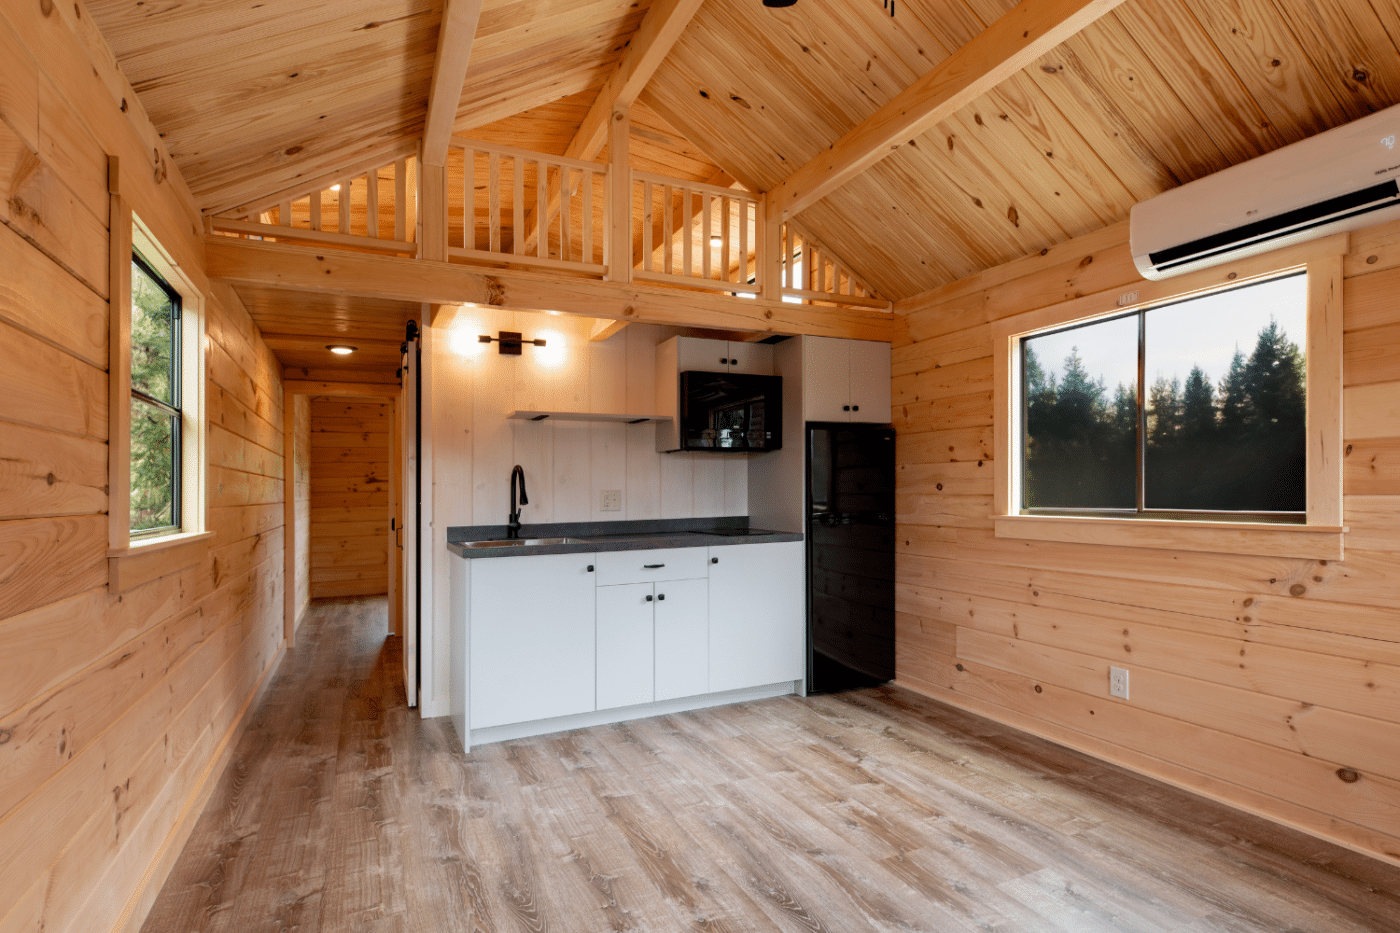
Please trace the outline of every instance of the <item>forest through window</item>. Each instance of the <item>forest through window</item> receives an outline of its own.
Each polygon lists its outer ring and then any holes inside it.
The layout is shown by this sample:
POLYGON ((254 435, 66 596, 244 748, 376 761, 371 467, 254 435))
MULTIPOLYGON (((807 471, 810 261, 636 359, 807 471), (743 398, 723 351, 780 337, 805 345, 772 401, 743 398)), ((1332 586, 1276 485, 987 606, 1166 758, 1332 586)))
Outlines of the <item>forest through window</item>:
POLYGON ((1296 274, 1028 337, 1021 340, 1022 508, 1027 511, 1110 511, 1114 513, 1239 513, 1301 522, 1306 506, 1306 275, 1296 274))

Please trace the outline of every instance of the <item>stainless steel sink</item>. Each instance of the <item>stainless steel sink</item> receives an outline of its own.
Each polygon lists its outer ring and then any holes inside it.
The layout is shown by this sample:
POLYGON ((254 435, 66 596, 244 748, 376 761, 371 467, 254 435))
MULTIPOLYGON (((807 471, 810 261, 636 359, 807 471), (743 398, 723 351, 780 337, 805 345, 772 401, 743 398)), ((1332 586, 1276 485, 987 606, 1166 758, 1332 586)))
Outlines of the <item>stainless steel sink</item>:
POLYGON ((460 542, 461 546, 468 549, 538 546, 542 546, 579 543, 579 539, 567 537, 554 537, 552 538, 536 538, 492 540, 460 542))

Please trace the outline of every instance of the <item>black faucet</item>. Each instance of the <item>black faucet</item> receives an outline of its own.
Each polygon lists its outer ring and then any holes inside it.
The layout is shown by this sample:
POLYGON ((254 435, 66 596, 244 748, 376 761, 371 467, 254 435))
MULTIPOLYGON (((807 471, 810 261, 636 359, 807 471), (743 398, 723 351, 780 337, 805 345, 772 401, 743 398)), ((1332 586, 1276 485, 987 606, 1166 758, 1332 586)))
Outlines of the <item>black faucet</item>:
POLYGON ((516 500, 516 480, 519 479, 519 505, 528 505, 528 498, 526 493, 525 478, 522 467, 518 464, 513 467, 510 479, 510 510, 507 528, 507 539, 518 539, 521 524, 519 520, 520 514, 516 500))

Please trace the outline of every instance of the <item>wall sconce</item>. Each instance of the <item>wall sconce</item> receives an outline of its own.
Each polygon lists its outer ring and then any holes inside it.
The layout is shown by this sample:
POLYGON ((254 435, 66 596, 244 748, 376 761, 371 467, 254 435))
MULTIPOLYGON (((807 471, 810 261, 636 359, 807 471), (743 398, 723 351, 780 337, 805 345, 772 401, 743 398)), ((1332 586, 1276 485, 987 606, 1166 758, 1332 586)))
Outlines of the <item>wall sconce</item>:
POLYGON ((539 347, 545 347, 547 341, 543 339, 523 340, 521 332, 510 332, 500 331, 498 337, 492 337, 488 335, 479 335, 478 342, 484 344, 488 344, 494 341, 498 343, 498 351, 500 355, 521 355, 523 344, 529 344, 539 347))

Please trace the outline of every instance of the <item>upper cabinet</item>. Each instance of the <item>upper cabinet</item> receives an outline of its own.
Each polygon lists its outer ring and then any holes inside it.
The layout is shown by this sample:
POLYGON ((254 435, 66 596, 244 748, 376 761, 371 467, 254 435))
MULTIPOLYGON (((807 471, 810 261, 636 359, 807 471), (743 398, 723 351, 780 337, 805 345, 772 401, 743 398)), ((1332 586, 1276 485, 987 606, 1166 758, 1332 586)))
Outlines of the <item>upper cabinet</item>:
POLYGON ((689 371, 745 373, 770 376, 773 372, 773 345, 684 337, 675 337, 677 373, 689 371))
POLYGON ((889 423, 891 419, 891 349, 889 343, 811 336, 803 338, 803 399, 804 416, 806 421, 889 423))

